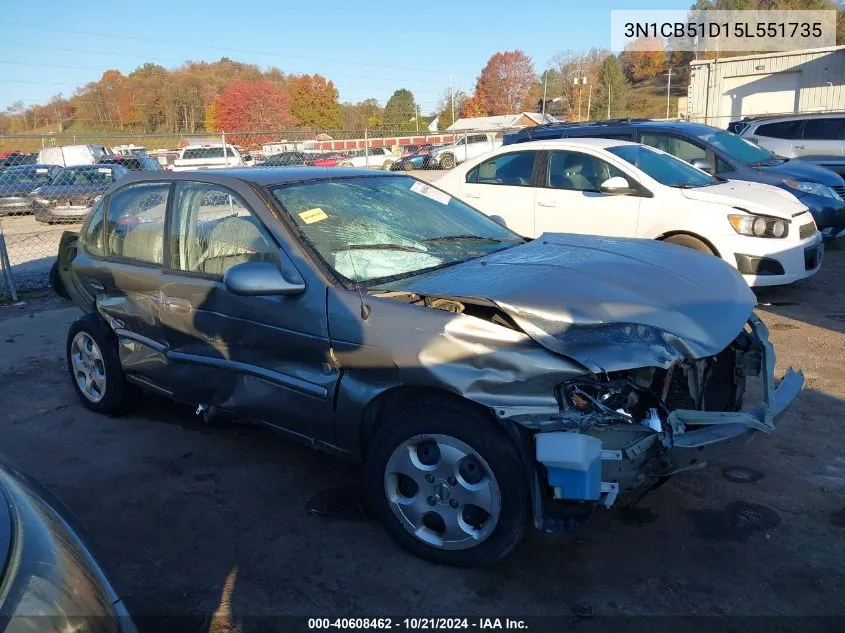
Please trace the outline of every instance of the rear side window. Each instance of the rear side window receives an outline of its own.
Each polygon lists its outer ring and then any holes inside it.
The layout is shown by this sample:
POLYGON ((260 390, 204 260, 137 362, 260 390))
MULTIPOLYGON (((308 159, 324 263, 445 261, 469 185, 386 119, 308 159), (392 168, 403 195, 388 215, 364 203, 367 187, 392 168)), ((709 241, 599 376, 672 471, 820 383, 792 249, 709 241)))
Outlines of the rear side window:
POLYGON ((103 233, 102 229, 104 214, 104 201, 101 199, 92 210, 89 221, 84 234, 83 240, 84 248, 91 254, 95 256, 104 256, 103 241, 103 233))
POLYGON ((171 268, 221 277, 229 268, 242 263, 254 261, 270 261, 278 263, 279 249, 262 224, 251 212, 239 195, 220 185, 196 182, 181 182, 177 185, 173 208, 173 216, 170 231, 171 268))
POLYGON ((809 140, 841 140, 845 139, 845 117, 841 118, 815 118, 807 119, 804 128, 803 138, 809 140))
POLYGON ((475 182, 479 184, 487 184, 517 186, 530 186, 532 182, 532 176, 537 153, 533 151, 525 151, 499 155, 483 163, 471 171, 467 178, 467 182, 475 182))
POLYGON ((700 158, 706 160, 706 152, 704 148, 697 145, 684 139, 666 134, 660 133, 642 133, 640 139, 640 143, 662 150, 687 162, 700 158))
POLYGON ((802 120, 793 120, 791 121, 784 121, 773 123, 764 124, 757 127, 753 134, 770 138, 785 139, 794 139, 799 137, 802 120))
POLYGON ((105 248, 109 256, 126 258, 156 264, 163 264, 163 253, 165 214, 170 186, 168 183, 141 183, 120 189, 112 194, 108 202, 105 248))

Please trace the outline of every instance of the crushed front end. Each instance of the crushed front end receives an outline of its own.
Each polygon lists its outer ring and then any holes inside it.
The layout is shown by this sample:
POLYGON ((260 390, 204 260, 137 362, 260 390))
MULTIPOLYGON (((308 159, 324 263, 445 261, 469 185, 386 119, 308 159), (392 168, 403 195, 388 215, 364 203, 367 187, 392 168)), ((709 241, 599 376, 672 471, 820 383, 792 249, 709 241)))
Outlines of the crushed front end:
POLYGON ((533 446, 526 446, 526 453, 533 454, 532 474, 535 524, 547 532, 574 527, 596 507, 613 505, 620 497, 638 498, 678 472, 703 466, 707 462, 748 442, 757 432, 772 433, 775 419, 788 407, 804 386, 803 374, 789 369, 776 389, 774 381, 775 354, 764 323, 753 314, 744 330, 722 351, 710 357, 677 360, 665 368, 653 367, 581 376, 562 383, 558 389, 559 412, 551 415, 514 415, 508 419, 532 431, 533 446), (743 402, 748 378, 759 378, 763 400, 750 407, 743 402))

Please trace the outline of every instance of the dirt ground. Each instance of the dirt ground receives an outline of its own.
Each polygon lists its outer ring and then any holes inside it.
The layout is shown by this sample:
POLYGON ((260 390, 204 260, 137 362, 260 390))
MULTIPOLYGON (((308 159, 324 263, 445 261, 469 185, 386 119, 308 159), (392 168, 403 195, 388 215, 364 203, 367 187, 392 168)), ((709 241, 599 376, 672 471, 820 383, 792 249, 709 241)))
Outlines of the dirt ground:
POLYGON ((808 385, 771 436, 761 436, 725 462, 677 477, 632 508, 602 512, 575 541, 530 531, 524 543, 504 562, 482 571, 440 567, 418 560, 398 549, 377 524, 354 510, 329 519, 308 513, 309 500, 327 491, 354 508, 359 469, 291 443, 263 429, 226 422, 204 425, 189 409, 146 395, 130 415, 117 419, 91 414, 76 401, 64 367, 64 336, 77 310, 53 299, 34 300, 23 307, 0 307, 0 424, 4 456, 45 484, 75 513, 136 615, 219 615, 218 625, 202 624, 199 630, 285 630, 292 627, 270 619, 250 627, 255 616, 412 616, 453 615, 496 617, 561 616, 540 622, 530 630, 596 630, 636 628, 667 630, 666 619, 606 619, 602 616, 759 616, 734 626, 697 617, 683 630, 744 630, 764 622, 764 629, 832 630, 828 621, 807 616, 845 616, 845 299, 845 248, 830 248, 823 270, 814 278, 785 289, 760 292, 760 313, 769 326, 778 354, 778 373, 788 365, 803 369, 808 385))

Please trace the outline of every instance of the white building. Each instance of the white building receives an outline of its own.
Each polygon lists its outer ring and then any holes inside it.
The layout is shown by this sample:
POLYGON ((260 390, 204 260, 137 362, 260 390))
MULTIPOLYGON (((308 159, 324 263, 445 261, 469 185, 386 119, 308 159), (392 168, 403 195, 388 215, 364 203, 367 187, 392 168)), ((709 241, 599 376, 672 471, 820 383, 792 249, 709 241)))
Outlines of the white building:
POLYGON ((845 110, 845 46, 832 47, 788 52, 779 52, 691 62, 691 77, 688 92, 688 120, 725 128, 732 121, 746 116, 768 114, 783 114, 845 110))
POLYGON ((447 128, 446 132, 458 132, 478 130, 483 131, 495 131, 526 127, 531 127, 542 124, 558 122, 558 119, 547 114, 528 112, 524 112, 515 114, 483 117, 460 118, 447 128))

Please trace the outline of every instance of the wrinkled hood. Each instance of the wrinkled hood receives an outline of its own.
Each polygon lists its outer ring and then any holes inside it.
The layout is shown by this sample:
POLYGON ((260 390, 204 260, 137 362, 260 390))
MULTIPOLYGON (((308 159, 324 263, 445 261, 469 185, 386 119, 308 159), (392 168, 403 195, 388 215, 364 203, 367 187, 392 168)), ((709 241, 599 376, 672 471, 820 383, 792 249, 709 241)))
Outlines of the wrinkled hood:
POLYGON ((793 195, 784 190, 770 185, 749 181, 729 181, 711 186, 680 190, 683 196, 688 199, 720 204, 744 209, 752 213, 756 213, 789 219, 808 210, 803 204, 793 195))
POLYGON ((573 359, 594 372, 613 371, 648 366, 666 367, 683 358, 698 358, 713 355, 724 349, 742 330, 757 300, 741 276, 721 259, 678 246, 654 241, 564 234, 544 234, 536 240, 448 268, 386 285, 393 288, 431 296, 489 300, 511 317, 524 332, 545 348, 573 359))
POLYGON ((790 159, 779 165, 755 167, 766 173, 776 176, 783 176, 784 179, 793 179, 799 181, 805 181, 814 182, 830 186, 841 186, 845 184, 845 180, 835 172, 810 162, 801 160, 790 159))

